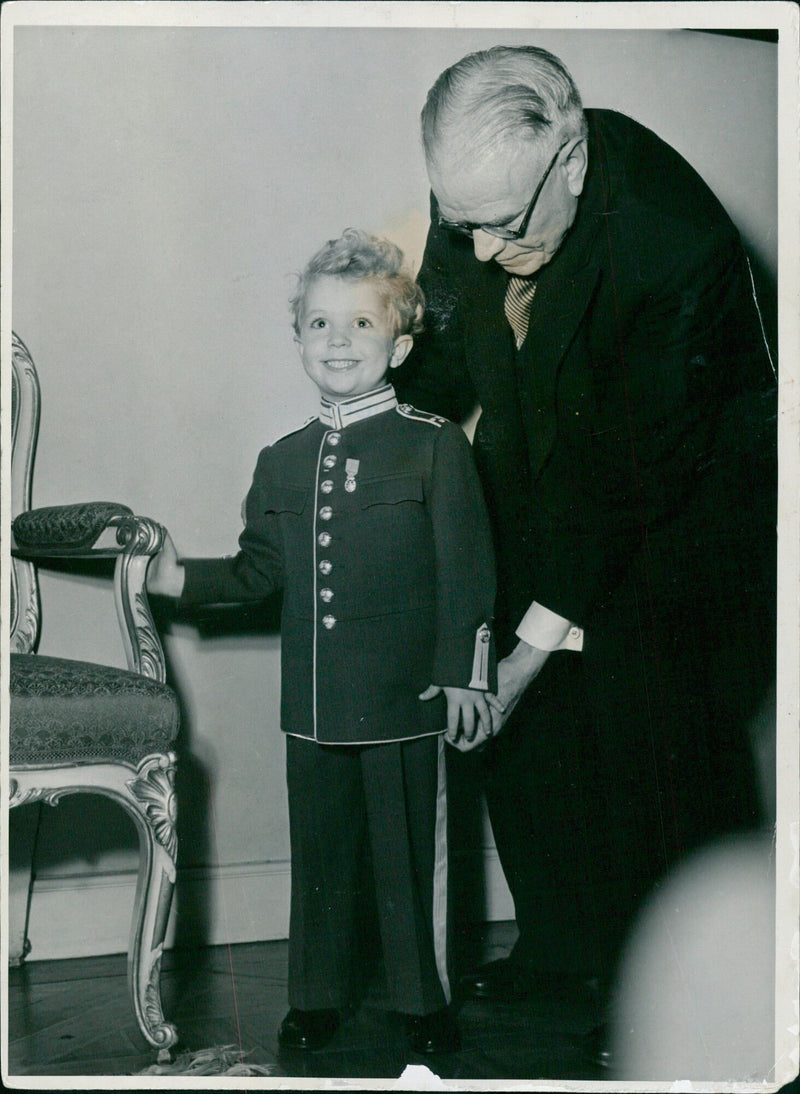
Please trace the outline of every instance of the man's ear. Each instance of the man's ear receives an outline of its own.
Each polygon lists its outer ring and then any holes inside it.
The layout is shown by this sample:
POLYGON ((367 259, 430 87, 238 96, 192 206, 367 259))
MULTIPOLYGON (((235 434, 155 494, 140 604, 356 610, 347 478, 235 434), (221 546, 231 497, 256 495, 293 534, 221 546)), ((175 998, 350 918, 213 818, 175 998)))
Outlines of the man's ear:
POLYGON ((298 354, 302 360, 303 347, 303 343, 299 335, 295 334, 293 340, 298 352, 298 354))
POLYGON ((397 336, 394 342, 394 347, 389 362, 390 368, 398 367, 405 360, 413 345, 413 337, 409 334, 397 336))
POLYGON ((588 164, 588 147, 586 137, 579 137, 564 160, 569 190, 573 197, 578 197, 582 192, 588 164))

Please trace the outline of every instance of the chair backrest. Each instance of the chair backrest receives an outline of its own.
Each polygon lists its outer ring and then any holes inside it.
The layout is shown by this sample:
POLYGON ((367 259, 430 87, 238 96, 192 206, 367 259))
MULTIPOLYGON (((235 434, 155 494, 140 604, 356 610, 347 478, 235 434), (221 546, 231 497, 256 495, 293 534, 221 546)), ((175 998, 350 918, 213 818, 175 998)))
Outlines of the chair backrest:
MULTIPOLYGON (((40 414, 40 389, 35 367, 28 349, 18 336, 12 332, 12 457, 11 480, 11 518, 31 508, 31 485, 40 414)), ((38 639, 40 616, 39 592, 35 566, 31 563, 12 557, 11 578, 11 631, 10 646, 11 652, 24 653, 32 652, 38 639)))

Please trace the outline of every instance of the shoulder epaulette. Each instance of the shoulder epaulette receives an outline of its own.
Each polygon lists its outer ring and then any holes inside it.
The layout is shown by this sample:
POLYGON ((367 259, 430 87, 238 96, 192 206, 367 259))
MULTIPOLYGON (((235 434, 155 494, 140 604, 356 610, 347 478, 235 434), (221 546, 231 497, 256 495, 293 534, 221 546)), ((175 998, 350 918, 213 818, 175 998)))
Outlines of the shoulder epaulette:
POLYGON ((402 403, 397 405, 396 410, 403 416, 415 420, 426 422, 434 426, 439 428, 445 424, 449 420, 441 416, 418 409, 407 403, 402 403))
POLYGON ((302 431, 314 422, 318 421, 318 415, 312 415, 299 426, 278 437, 271 443, 275 444, 293 435, 302 431))

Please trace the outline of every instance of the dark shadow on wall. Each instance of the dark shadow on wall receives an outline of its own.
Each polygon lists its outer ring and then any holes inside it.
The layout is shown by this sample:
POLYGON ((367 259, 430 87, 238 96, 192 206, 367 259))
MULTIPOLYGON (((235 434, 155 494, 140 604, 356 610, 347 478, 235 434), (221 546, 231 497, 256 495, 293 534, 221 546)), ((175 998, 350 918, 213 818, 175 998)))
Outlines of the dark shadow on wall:
MULTIPOLYGON (((175 675, 167 649, 167 682, 178 695, 181 721, 176 747, 177 756, 176 791, 178 806, 178 887, 182 871, 205 867, 213 860, 214 851, 211 774, 193 750, 194 729, 180 684, 175 675)), ((273 636, 280 631, 281 598, 277 596, 263 603, 207 608, 181 609, 168 600, 153 597, 151 603, 158 630, 163 635, 169 634, 172 624, 193 625, 203 640, 210 642, 220 638, 273 636)), ((203 887, 187 885, 176 901, 174 948, 190 949, 210 944, 210 908, 191 894, 202 892, 203 887)))

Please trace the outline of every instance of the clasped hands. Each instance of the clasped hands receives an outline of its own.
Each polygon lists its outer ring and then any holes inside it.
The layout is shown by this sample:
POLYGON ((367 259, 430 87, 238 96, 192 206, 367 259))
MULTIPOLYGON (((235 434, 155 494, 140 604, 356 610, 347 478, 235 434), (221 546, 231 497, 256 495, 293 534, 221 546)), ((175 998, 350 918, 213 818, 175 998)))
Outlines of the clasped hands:
POLYGON ((498 663, 498 685, 496 694, 473 689, 431 685, 418 697, 425 702, 444 692, 447 702, 447 728, 445 734, 446 741, 460 751, 465 752, 480 748, 503 730, 509 717, 526 689, 539 673, 550 653, 520 640, 514 651, 498 663))

